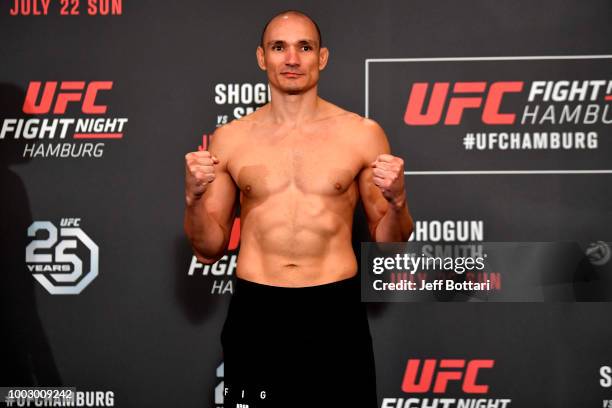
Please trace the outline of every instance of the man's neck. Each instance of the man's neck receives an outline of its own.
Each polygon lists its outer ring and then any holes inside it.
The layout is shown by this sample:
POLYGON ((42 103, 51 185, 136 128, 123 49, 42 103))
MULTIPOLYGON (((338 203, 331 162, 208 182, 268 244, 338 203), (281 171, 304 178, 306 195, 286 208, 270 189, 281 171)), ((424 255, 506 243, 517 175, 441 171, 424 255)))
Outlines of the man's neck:
POLYGON ((298 126, 303 123, 313 119, 317 116, 320 101, 317 94, 317 88, 316 86, 303 93, 295 94, 288 94, 278 90, 271 89, 271 99, 270 104, 272 120, 278 124, 293 126, 298 126))

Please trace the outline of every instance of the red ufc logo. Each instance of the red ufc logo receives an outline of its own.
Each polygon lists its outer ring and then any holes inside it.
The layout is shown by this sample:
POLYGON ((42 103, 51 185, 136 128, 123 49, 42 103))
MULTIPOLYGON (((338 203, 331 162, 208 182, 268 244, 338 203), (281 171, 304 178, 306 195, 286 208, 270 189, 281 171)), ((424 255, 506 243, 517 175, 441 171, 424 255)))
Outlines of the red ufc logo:
MULTIPOLYGON (((404 117, 405 123, 409 125, 435 125, 440 122, 450 86, 449 82, 438 82, 434 84, 426 111, 423 113, 424 103, 429 87, 428 83, 413 83, 404 117)), ((453 87, 453 95, 450 99, 444 122, 445 125, 458 125, 461 121, 464 109, 477 109, 481 107, 487 82, 456 82, 453 87), (477 96, 456 96, 462 94, 482 94, 477 96)), ((482 123, 494 125, 514 123, 516 115, 512 113, 500 113, 500 106, 505 93, 522 91, 524 82, 494 82, 489 88, 482 112, 482 123)))
POLYGON ((105 114, 108 106, 102 105, 95 105, 95 101, 98 91, 112 89, 113 81, 93 81, 86 85, 86 81, 62 81, 60 84, 60 90, 56 93, 58 82, 54 81, 46 82, 39 103, 36 103, 39 98, 41 82, 37 81, 32 81, 29 85, 23 107, 23 112, 27 114, 45 114, 50 112, 55 95, 57 95, 53 109, 53 114, 65 114, 68 102, 82 102, 82 112, 86 114, 105 114))
POLYGON ((426 393, 430 391, 433 381, 433 393, 445 393, 449 381, 462 381, 462 389, 464 393, 479 394, 483 394, 488 392, 489 386, 477 384, 478 370, 485 368, 492 368, 494 365, 494 360, 476 359, 468 361, 466 367, 466 360, 462 359, 441 359, 437 368, 437 360, 433 359, 425 359, 419 380, 417 374, 421 360, 419 359, 409 359, 407 365, 406 370, 402 384, 402 391, 409 393, 426 393))

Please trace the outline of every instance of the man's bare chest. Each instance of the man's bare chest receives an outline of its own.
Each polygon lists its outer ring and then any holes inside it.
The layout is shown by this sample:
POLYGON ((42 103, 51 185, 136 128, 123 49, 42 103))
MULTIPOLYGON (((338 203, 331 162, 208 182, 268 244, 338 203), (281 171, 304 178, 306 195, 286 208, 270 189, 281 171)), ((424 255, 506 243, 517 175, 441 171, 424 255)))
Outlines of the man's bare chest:
POLYGON ((306 194, 339 195, 346 192, 352 185, 363 166, 362 159, 355 148, 343 140, 335 140, 330 137, 314 137, 309 139, 302 137, 285 138, 252 138, 253 142, 242 146, 234 151, 228 163, 228 168, 232 177, 240 189, 245 195, 255 198, 294 189, 306 194))

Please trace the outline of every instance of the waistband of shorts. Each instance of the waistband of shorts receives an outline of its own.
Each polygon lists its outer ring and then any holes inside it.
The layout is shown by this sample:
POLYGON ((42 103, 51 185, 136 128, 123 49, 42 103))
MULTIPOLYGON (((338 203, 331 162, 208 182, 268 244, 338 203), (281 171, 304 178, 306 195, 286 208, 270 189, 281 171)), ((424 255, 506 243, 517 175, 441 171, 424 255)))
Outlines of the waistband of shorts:
POLYGON ((235 277, 235 283, 234 296, 256 296, 262 300, 281 297, 292 299, 298 299, 304 297, 312 301, 323 298, 343 298, 355 296, 358 300, 360 297, 360 281, 359 274, 352 277, 320 285, 297 287, 286 287, 263 284, 235 277))

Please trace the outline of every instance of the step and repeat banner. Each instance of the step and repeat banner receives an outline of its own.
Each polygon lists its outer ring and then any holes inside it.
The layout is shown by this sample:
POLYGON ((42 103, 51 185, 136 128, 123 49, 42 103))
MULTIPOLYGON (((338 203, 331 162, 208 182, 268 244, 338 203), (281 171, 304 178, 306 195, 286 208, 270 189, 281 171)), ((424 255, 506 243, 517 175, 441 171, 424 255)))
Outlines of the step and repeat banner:
POLYGON ((224 367, 219 337, 233 290, 240 240, 240 218, 236 218, 226 256, 212 266, 197 262, 183 231, 185 153, 203 148, 215 128, 250 113, 270 100, 267 77, 256 65, 255 52, 264 25, 272 15, 289 8, 303 10, 318 22, 331 59, 318 84, 320 96, 346 109, 376 120, 386 131, 393 154, 405 159, 405 185, 416 228, 408 246, 429 256, 489 255, 488 266, 462 274, 461 293, 380 294, 376 285, 405 282, 407 287, 437 290, 444 284, 422 272, 398 272, 405 248, 372 247, 361 206, 356 210, 353 245, 362 263, 362 300, 367 303, 375 354, 380 408, 612 407, 612 232, 612 4, 609 0, 531 1, 373 1, 299 2, 258 1, 1 0, 0 5, 0 181, 2 208, 0 212, 0 387, 5 391, 30 387, 68 387, 76 394, 75 406, 159 407, 163 406, 223 408, 224 367))

